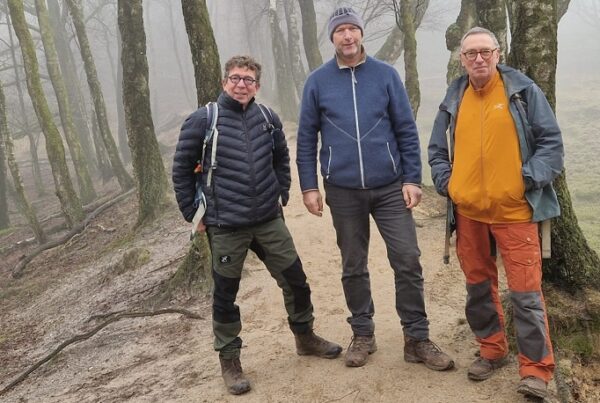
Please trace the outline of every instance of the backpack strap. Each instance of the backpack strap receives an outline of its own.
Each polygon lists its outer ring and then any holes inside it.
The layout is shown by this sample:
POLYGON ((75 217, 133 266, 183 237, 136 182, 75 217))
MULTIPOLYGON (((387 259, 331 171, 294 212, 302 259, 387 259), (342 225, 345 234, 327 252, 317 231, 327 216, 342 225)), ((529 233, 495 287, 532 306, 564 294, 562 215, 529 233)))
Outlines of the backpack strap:
POLYGON ((275 147, 275 142, 273 136, 274 130, 275 132, 275 127, 273 123, 273 116, 271 110, 267 107, 262 104, 258 103, 257 104, 264 118, 267 125, 267 130, 271 136, 272 144, 272 148, 274 151, 275 147), (266 114, 265 111, 266 108, 267 112, 266 114), (269 117, 267 117, 267 113, 268 113, 269 117))
POLYGON ((217 167, 216 158, 218 131, 217 127, 218 115, 218 106, 216 102, 210 102, 206 104, 207 110, 207 123, 208 123, 203 146, 201 160, 201 164, 204 162, 207 144, 212 140, 211 159, 207 174, 207 187, 210 189, 212 177, 212 171, 217 167))

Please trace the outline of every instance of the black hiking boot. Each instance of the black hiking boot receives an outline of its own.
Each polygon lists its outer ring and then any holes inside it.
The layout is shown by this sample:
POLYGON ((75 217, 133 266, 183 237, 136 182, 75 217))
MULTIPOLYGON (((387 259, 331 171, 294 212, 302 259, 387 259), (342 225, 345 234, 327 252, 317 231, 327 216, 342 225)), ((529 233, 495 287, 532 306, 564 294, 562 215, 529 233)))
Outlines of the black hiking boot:
POLYGON ((222 376, 228 391, 234 395, 239 395, 250 391, 251 387, 249 381, 244 376, 239 357, 232 359, 226 359, 222 357, 219 357, 221 366, 222 376))
POLYGON ((295 334, 295 338, 297 353, 299 355, 311 355, 323 358, 332 359, 338 357, 342 350, 342 347, 337 344, 326 340, 317 335, 311 330, 306 333, 299 333, 295 334))

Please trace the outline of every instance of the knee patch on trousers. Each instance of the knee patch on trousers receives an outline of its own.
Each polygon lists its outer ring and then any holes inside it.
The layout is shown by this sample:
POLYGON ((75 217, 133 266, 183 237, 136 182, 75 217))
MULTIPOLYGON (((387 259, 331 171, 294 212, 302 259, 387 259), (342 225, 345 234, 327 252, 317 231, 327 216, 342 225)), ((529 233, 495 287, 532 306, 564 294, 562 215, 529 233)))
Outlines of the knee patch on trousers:
POLYGON ((281 274, 290 287, 294 298, 294 311, 297 313, 302 312, 311 307, 310 295, 311 293, 310 288, 307 282, 307 278, 303 270, 301 261, 298 257, 292 265, 281 273, 281 274))
POLYGON ((219 275, 216 271, 213 270, 214 289, 213 298, 213 320, 222 323, 229 323, 238 322, 240 319, 239 307, 235 303, 236 296, 239 289, 240 278, 230 278, 219 275))
POLYGON ((496 307, 492 299, 491 288, 491 281, 486 281, 478 284, 467 284, 467 301, 465 311, 468 323, 477 337, 486 338, 500 331, 501 326, 496 307))
POLYGON ((511 292, 511 300, 513 305, 514 317, 514 322, 517 333, 517 343, 519 352, 534 362, 539 362, 549 354, 546 342, 546 338, 545 315, 540 292, 511 292))

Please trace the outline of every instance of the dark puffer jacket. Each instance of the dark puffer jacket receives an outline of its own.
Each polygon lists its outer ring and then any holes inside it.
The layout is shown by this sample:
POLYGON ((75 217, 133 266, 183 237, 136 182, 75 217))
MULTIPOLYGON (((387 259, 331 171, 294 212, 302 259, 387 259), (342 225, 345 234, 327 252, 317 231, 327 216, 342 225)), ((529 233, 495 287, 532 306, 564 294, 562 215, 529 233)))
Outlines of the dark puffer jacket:
MULTIPOLYGON (((267 123, 258 105, 252 100, 244 111, 241 104, 223 92, 218 98, 219 114, 217 124, 218 134, 217 157, 217 168, 213 170, 210 189, 206 184, 208 168, 211 163, 212 140, 207 144, 203 166, 202 185, 207 203, 207 207, 203 222, 208 226, 231 227, 243 227, 259 224, 278 217, 281 213, 279 197, 284 206, 287 202, 291 180, 289 162, 289 152, 280 120, 272 110, 272 122, 275 128, 270 135, 267 123)), ((184 218, 190 223, 196 211, 194 203, 196 177, 194 169, 201 155, 207 126, 207 107, 201 107, 189 116, 182 126, 174 158, 172 176, 177 202, 184 218)), ((269 119, 269 113, 265 110, 269 119)))

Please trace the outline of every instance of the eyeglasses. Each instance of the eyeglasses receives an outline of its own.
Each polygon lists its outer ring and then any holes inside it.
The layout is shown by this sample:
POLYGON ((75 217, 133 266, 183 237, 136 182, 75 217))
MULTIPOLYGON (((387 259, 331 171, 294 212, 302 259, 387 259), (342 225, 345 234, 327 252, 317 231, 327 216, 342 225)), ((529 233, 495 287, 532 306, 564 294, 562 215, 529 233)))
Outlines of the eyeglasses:
POLYGON ((237 75, 232 75, 234 76, 229 76, 227 77, 232 84, 236 85, 241 81, 239 80, 243 80, 246 86, 250 86, 254 85, 257 81, 257 80, 249 76, 242 77, 237 75))
POLYGON ((462 54, 467 60, 472 61, 476 60, 478 55, 481 55, 482 59, 486 61, 490 59, 493 54, 493 52, 497 50, 499 48, 495 48, 493 49, 485 49, 477 51, 475 50, 470 50, 462 53, 462 54))

